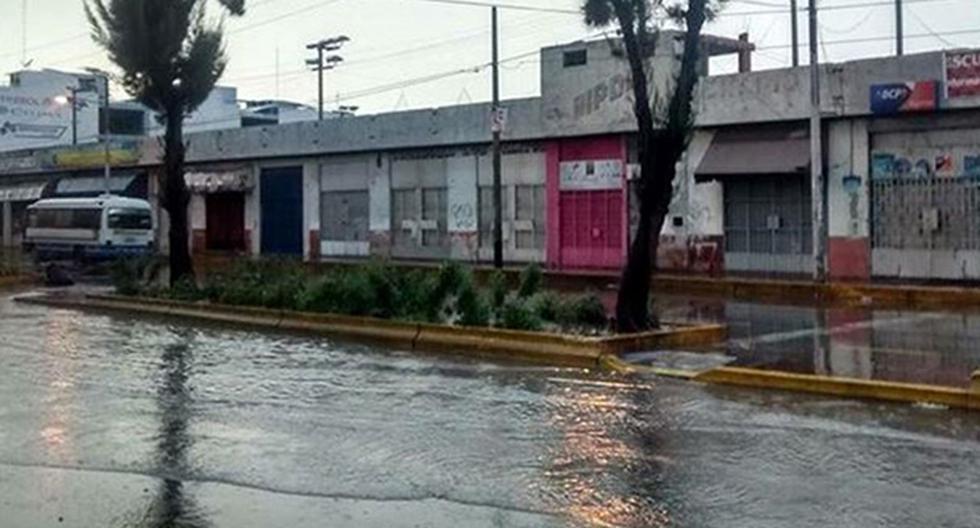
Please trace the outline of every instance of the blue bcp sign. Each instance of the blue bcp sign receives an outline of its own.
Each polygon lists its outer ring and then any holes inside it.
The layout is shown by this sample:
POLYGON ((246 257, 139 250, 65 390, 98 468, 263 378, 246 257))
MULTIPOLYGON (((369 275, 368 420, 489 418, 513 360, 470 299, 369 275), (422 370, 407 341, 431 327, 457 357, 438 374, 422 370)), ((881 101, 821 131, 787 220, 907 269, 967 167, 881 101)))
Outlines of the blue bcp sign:
POLYGON ((871 110, 874 115, 886 115, 907 112, 936 110, 938 103, 938 90, 936 81, 920 81, 914 82, 879 84, 871 85, 871 110))

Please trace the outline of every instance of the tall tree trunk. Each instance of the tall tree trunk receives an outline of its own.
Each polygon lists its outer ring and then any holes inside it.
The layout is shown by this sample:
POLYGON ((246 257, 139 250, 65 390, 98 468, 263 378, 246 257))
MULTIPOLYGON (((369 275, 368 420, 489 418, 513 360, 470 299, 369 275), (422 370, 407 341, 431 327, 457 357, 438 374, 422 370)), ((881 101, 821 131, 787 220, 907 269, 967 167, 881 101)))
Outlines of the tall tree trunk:
POLYGON ((656 268, 656 257, 659 246, 660 235, 668 212, 672 194, 673 167, 659 167, 650 147, 640 148, 646 152, 641 159, 641 173, 645 171, 656 176, 641 180, 639 196, 640 213, 636 232, 631 244, 627 262, 620 279, 616 310, 616 324, 618 332, 638 332, 659 326, 659 321, 649 308, 652 275, 656 268))
POLYGON ((660 235, 671 203, 677 163, 686 151, 688 135, 693 127, 692 112, 693 92, 698 80, 697 68, 700 57, 700 35, 706 16, 706 0, 690 0, 685 16, 684 52, 672 96, 668 104, 666 122, 661 128, 654 125, 646 74, 646 56, 652 52, 643 17, 636 18, 625 2, 615 2, 614 7, 619 21, 632 79, 634 98, 634 111, 638 127, 638 145, 641 173, 638 183, 640 191, 640 216, 635 237, 630 246, 630 252, 620 280, 616 309, 616 327, 619 332, 640 332, 659 325, 655 317, 651 317, 649 306, 652 275, 656 267, 656 257, 660 235))
POLYGON ((647 210, 650 205, 649 200, 641 200, 640 207, 641 211, 636 232, 631 244, 627 262, 621 276, 616 306, 616 327, 619 332, 637 332, 649 328, 651 322, 648 301, 651 279, 651 260, 655 259, 656 249, 651 247, 652 218, 647 210))
POLYGON ((183 114, 178 108, 167 109, 164 154, 164 206, 169 216, 169 257, 170 279, 171 286, 188 277, 193 278, 193 266, 188 245, 189 235, 188 216, 187 211, 190 198, 184 177, 185 149, 182 136, 183 114))

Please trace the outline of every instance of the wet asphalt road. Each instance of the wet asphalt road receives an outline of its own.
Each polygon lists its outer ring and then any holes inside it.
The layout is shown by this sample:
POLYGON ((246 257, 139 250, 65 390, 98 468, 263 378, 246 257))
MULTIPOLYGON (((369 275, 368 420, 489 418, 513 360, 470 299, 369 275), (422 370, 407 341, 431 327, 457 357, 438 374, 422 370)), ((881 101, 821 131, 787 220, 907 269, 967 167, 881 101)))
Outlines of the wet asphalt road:
POLYGON ((136 319, 19 305, 0 299, 0 527, 496 526, 886 527, 973 527, 980 516, 980 416, 956 411, 711 387, 662 379, 621 378, 574 370, 479 363, 450 357, 421 355, 298 335, 261 333, 216 326, 189 326, 162 319, 136 319))

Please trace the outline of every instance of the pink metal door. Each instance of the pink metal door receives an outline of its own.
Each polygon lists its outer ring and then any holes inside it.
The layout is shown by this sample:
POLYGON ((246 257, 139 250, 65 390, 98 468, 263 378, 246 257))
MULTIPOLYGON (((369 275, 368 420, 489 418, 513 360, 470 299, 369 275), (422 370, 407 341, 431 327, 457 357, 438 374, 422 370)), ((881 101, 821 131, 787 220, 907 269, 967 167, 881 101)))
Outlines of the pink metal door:
POLYGON ((596 190, 594 191, 564 191, 560 193, 561 253, 561 263, 563 267, 576 267, 609 268, 622 266, 624 250, 624 203, 622 190, 596 190))

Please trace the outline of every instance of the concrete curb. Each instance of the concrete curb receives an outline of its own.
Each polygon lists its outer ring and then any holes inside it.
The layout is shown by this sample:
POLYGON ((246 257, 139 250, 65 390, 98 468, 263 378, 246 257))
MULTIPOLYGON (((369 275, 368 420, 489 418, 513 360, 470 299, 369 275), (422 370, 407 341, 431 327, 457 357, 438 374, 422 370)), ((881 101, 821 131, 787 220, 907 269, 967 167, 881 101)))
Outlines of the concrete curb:
POLYGON ((12 275, 8 276, 0 276, 0 288, 26 285, 35 283, 37 281, 37 277, 33 275, 12 275))
POLYGON ((693 380, 708 383, 812 393, 863 399, 872 399, 898 402, 939 404, 951 407, 974 410, 980 410, 980 386, 973 389, 850 378, 843 378, 736 367, 719 367, 694 375, 693 380))
POLYGON ((248 307, 105 295, 90 295, 83 297, 35 296, 18 298, 19 301, 73 309, 95 309, 161 315, 289 330, 307 331, 396 344, 435 351, 448 351, 463 355, 586 368, 599 368, 604 366, 603 358, 615 356, 623 352, 682 344, 703 344, 725 339, 726 327, 719 325, 703 325, 656 331, 627 336, 589 337, 489 328, 478 328, 396 321, 373 318, 248 307))
POLYGON ((718 297, 757 302, 771 302, 779 304, 822 304, 845 307, 864 307, 924 310, 928 309, 948 311, 980 309, 980 288, 944 286, 882 285, 862 283, 816 283, 804 281, 727 278, 693 277, 670 275, 657 275, 653 283, 657 292, 718 297))

